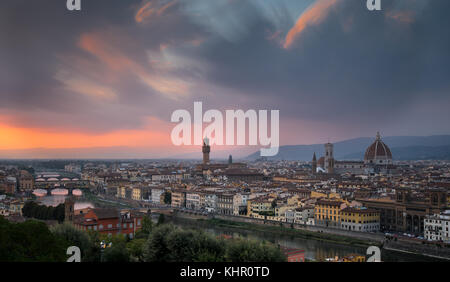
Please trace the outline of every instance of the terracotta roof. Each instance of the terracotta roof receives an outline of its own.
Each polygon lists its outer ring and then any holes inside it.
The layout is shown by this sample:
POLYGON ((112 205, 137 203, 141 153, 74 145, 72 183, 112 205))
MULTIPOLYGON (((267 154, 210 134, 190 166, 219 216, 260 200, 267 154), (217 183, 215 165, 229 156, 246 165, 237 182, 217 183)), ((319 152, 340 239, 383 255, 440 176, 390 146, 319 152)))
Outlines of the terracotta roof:
POLYGON ((117 218, 119 213, 117 209, 109 208, 94 208, 93 211, 99 219, 117 218))
POLYGON ((381 141, 381 137, 378 132, 377 135, 376 139, 367 149, 364 156, 364 160, 389 159, 392 159, 392 154, 389 148, 385 143, 381 141))
POLYGON ((339 206, 344 203, 343 202, 334 200, 329 200, 321 199, 316 202, 316 204, 323 205, 328 205, 339 206))
POLYGON ((342 212, 346 212, 359 213, 375 213, 379 211, 372 209, 364 209, 351 207, 347 207, 342 210, 342 212))
POLYGON ((322 158, 321 156, 317 162, 317 165, 320 167, 324 167, 325 158, 322 156, 322 158))

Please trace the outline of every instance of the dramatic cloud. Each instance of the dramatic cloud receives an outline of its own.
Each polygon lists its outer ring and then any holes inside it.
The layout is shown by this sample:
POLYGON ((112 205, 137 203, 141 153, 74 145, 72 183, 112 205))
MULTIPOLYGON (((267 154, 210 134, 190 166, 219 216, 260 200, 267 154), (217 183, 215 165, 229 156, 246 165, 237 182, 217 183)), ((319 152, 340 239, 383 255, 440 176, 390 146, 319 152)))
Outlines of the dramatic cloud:
POLYGON ((232 0, 108 0, 84 1, 82 12, 68 12, 61 0, 35 1, 5 0, 0 3, 0 46, 0 130, 5 137, 0 143, 0 149, 14 149, 40 147, 77 147, 140 146, 161 146, 163 134, 170 135, 170 114, 178 108, 192 110, 194 101, 202 101, 205 109, 279 109, 280 115, 282 144, 310 143, 372 135, 379 129, 385 135, 445 134, 450 131, 449 97, 450 53, 449 16, 450 0, 401 0, 383 1, 383 10, 371 12, 366 9, 365 1, 323 0, 236 1, 232 0))
POLYGON ((332 5, 336 4, 336 0, 319 0, 311 5, 312 6, 300 16, 294 26, 291 28, 287 34, 284 45, 284 48, 289 48, 292 44, 295 39, 299 37, 302 32, 310 25, 318 25, 322 21, 323 21, 326 16, 328 11, 332 5))
POLYGON ((163 15, 166 11, 176 4, 175 0, 171 1, 169 1, 165 3, 161 1, 148 1, 143 5, 140 8, 136 14, 135 18, 136 22, 142 23, 143 22, 147 19, 152 16, 159 16, 163 15))

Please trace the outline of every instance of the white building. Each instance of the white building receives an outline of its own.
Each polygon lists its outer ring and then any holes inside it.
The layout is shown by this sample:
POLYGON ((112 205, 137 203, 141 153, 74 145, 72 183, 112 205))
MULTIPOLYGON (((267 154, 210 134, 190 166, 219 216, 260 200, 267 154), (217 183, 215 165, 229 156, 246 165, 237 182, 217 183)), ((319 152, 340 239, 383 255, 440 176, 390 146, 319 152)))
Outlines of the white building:
POLYGON ((311 222, 314 222, 314 207, 310 206, 304 206, 306 207, 302 207, 295 209, 294 220, 295 223, 302 224, 306 224, 311 225, 311 222))
POLYGON ((185 178, 185 174, 177 172, 178 171, 159 171, 159 172, 152 174, 152 182, 158 182, 156 183, 163 182, 168 182, 173 183, 171 182, 176 182, 180 181, 185 178))
POLYGON ((213 213, 216 212, 217 206, 217 195, 216 195, 212 193, 206 193, 205 196, 205 207, 206 211, 213 213))
POLYGON ((233 215, 241 215, 245 213, 246 214, 247 201, 249 198, 249 193, 238 193, 233 196, 233 215))
POLYGON ((155 204, 164 204, 160 202, 161 196, 165 191, 163 188, 152 188, 151 191, 151 202, 155 204))
POLYGON ((187 192, 186 195, 186 208, 190 209, 197 210, 201 208, 200 199, 200 194, 197 192, 187 192))
POLYGON ((294 223, 295 221, 295 215, 296 213, 294 209, 290 209, 285 211, 285 218, 286 222, 290 223, 294 223))
POLYGON ((76 164, 67 164, 69 165, 65 165, 65 171, 68 172, 79 174, 81 173, 81 166, 76 164))
POLYGON ((424 220, 424 239, 431 241, 442 241, 450 244, 450 210, 447 210, 442 213, 428 216, 424 220))

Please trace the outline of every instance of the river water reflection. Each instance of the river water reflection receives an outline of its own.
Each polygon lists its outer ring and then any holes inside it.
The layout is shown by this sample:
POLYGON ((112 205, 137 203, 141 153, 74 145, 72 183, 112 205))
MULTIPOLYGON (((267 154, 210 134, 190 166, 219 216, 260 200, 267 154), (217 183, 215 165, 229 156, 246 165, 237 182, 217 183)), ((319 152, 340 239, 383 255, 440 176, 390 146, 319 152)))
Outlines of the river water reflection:
MULTIPOLYGON (((47 196, 37 196, 37 202, 44 205, 49 206, 53 206, 55 207, 65 202, 67 195, 53 195, 49 196, 45 195, 47 196)), ((86 201, 76 201, 75 204, 74 208, 75 210, 89 208, 94 208, 94 204, 90 202, 86 201)))

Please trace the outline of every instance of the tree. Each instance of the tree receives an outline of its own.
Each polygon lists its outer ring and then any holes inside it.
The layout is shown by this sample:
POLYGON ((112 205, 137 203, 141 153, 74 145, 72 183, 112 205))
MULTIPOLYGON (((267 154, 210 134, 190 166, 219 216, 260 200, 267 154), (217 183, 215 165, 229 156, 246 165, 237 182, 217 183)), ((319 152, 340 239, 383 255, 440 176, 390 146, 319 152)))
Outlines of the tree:
POLYGON ((136 232, 135 238, 142 239, 140 238, 144 238, 147 239, 152 230, 153 226, 153 223, 150 217, 148 216, 144 216, 142 220, 142 228, 136 232))
POLYGON ((277 206, 277 201, 278 200, 274 199, 271 204, 272 209, 275 209, 277 206))
POLYGON ((143 262, 144 260, 144 253, 145 245, 147 241, 147 239, 141 239, 134 237, 136 238, 130 241, 126 244, 126 247, 130 256, 130 260, 134 262, 143 262))
POLYGON ((261 242, 254 240, 249 240, 240 239, 229 242, 226 253, 226 260, 232 262, 282 262, 286 261, 286 257, 278 247, 272 244, 265 241, 261 242))
POLYGON ((145 251, 144 260, 152 262, 157 261, 173 262, 218 261, 222 261, 225 251, 223 242, 220 241, 203 232, 195 230, 185 230, 169 225, 162 225, 155 228, 150 237, 145 247, 145 251))
POLYGON ((165 218, 164 214, 161 213, 159 216, 157 224, 158 225, 164 224, 165 220, 165 218))
POLYGON ((155 228, 150 235, 148 240, 144 247, 144 260, 148 262, 166 262, 170 261, 170 250, 167 243, 167 235, 174 231, 175 227, 172 225, 160 225, 155 228))
POLYGON ((129 262, 130 260, 130 255, 128 250, 126 247, 127 242, 125 237, 122 233, 117 235, 113 236, 111 242, 111 246, 105 249, 102 257, 102 261, 107 262, 129 262))
POLYGON ((171 205, 171 193, 170 191, 166 191, 164 194, 164 203, 168 205, 171 205))
POLYGON ((65 206, 64 204, 60 204, 55 208, 54 213, 53 219, 58 220, 59 223, 62 223, 64 221, 65 217, 65 206))
POLYGON ((94 236, 91 237, 88 233, 82 231, 75 228, 76 227, 69 223, 64 223, 51 227, 52 233, 62 238, 64 238, 67 243, 67 247, 72 246, 76 246, 80 248, 81 252, 81 260, 84 262, 95 262, 100 260, 100 253, 99 240, 96 240, 94 236))
POLYGON ((64 262, 66 259, 66 244, 63 238, 52 234, 45 223, 31 220, 21 223, 11 223, 2 217, 0 215, 0 261, 17 262, 64 262))
POLYGON ((44 220, 56 220, 60 223, 64 221, 65 213, 65 208, 64 204, 60 204, 56 207, 41 205, 38 204, 34 201, 27 201, 22 209, 22 214, 26 217, 30 218, 34 218, 44 220))

